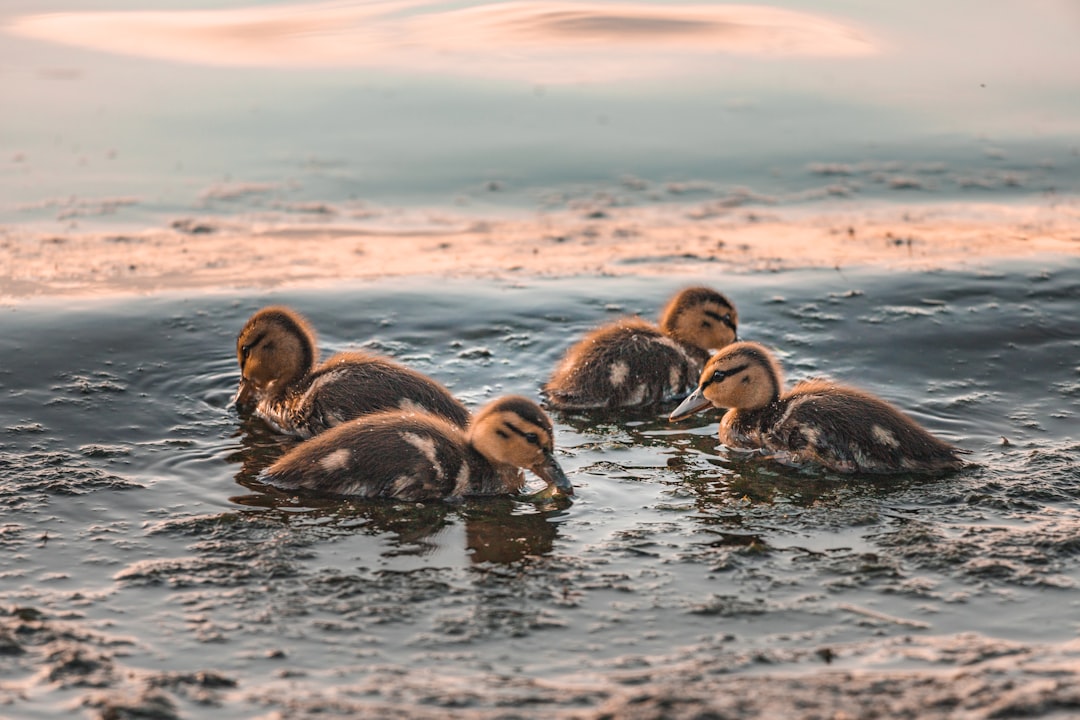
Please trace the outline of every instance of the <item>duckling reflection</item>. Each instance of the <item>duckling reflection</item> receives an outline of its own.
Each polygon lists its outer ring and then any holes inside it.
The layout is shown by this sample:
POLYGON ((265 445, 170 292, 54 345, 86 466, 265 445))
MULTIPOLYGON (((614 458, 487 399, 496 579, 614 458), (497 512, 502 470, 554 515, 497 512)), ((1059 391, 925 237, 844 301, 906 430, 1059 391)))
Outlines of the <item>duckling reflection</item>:
POLYGON ((337 425, 363 415, 386 410, 418 410, 433 413, 460 427, 466 427, 469 421, 469 411, 438 382, 388 359, 357 352, 339 353, 318 366, 314 333, 302 316, 287 307, 274 306, 261 309, 249 319, 237 338, 237 354, 242 376, 234 402, 242 412, 252 411, 279 432, 309 438, 337 425))
MULTIPOLYGON (((460 509, 465 519, 466 543, 473 563, 511 564, 530 556, 548 555, 552 550, 559 526, 550 519, 558 511, 551 509, 527 513, 515 512, 520 504, 509 498, 485 498, 473 500, 460 509)), ((557 507, 559 503, 553 502, 548 507, 557 507)))
POLYGON ((256 480, 259 474, 299 442, 296 437, 277 433, 259 418, 251 414, 241 418, 239 426, 232 436, 240 446, 226 457, 226 461, 241 465, 235 475, 235 481, 244 486, 256 480))
POLYGON ((842 518, 849 514, 856 518, 853 523, 864 522, 868 511, 863 501, 881 499, 911 487, 913 483, 932 480, 932 476, 908 476, 870 475, 853 483, 837 483, 835 476, 791 473, 768 463, 762 463, 756 453, 736 453, 731 454, 721 466, 710 470, 692 470, 685 473, 680 486, 692 492, 695 508, 701 513, 697 519, 706 524, 729 523, 736 529, 756 525, 748 520, 755 517, 767 526, 776 518, 776 504, 782 505, 786 514, 795 508, 829 509, 831 519, 842 518))
POLYGON ((356 532, 367 535, 390 535, 393 539, 388 554, 428 554, 438 545, 430 540, 454 521, 452 505, 436 503, 406 503, 383 499, 344 501, 338 498, 314 496, 299 497, 253 479, 243 483, 254 493, 230 497, 230 501, 240 505, 270 510, 285 509, 289 511, 281 516, 287 519, 300 518, 319 521, 320 526, 341 532, 356 532))
POLYGON ((531 556, 541 556, 552 552, 559 525, 550 520, 568 501, 554 502, 539 511, 521 512, 521 503, 510 498, 474 498, 459 506, 443 503, 405 503, 382 499, 359 500, 343 503, 339 499, 306 497, 302 499, 253 480, 244 484, 257 492, 230 498, 235 504, 266 509, 291 508, 286 518, 327 517, 329 522, 319 524, 325 528, 340 527, 367 535, 388 536, 387 556, 418 554, 426 555, 436 551, 445 541, 439 537, 446 529, 459 522, 463 523, 468 554, 472 563, 512 564, 531 556), (302 506, 307 512, 296 512, 302 506))
POLYGON ((683 395, 692 388, 711 350, 724 347, 736 339, 737 313, 729 299, 720 293, 705 287, 690 287, 676 294, 662 312, 659 328, 639 318, 626 318, 594 330, 569 349, 544 389, 551 406, 562 409, 610 408, 647 405, 683 395))
POLYGON ((704 368, 698 388, 669 415, 672 422, 709 407, 729 408, 720 423, 719 440, 730 447, 764 449, 779 461, 796 465, 813 464, 841 473, 941 473, 958 469, 964 465, 959 455, 965 452, 936 438, 903 413, 882 400, 866 392, 819 379, 803 381, 784 393, 780 367, 770 352, 759 344, 743 342, 731 345, 714 355, 704 368))
POLYGON ((530 470, 557 492, 572 496, 573 488, 554 457, 554 436, 551 422, 538 405, 521 396, 509 396, 491 402, 479 411, 467 433, 432 414, 389 412, 366 416, 332 429, 294 448, 260 475, 260 481, 278 488, 354 497, 382 497, 416 501, 510 494, 520 491, 526 484, 522 469, 530 470))

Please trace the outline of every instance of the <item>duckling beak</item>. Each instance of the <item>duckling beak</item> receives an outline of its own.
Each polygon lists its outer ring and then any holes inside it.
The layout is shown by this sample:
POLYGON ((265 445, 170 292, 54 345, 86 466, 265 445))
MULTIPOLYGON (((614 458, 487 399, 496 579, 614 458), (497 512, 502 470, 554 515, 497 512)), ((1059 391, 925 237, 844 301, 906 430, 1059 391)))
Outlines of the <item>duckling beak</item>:
POLYGON ((573 486, 557 462, 553 454, 549 451, 545 451, 543 462, 532 470, 549 485, 553 485, 566 496, 574 496, 574 490, 573 486))
POLYGON ((254 391, 245 379, 241 378, 237 392, 230 402, 230 406, 235 406, 238 410, 245 411, 251 408, 251 398, 254 391))
POLYGON ((675 408, 669 416, 669 421, 673 422, 684 419, 712 405, 711 401, 704 396, 702 387, 698 387, 675 408))

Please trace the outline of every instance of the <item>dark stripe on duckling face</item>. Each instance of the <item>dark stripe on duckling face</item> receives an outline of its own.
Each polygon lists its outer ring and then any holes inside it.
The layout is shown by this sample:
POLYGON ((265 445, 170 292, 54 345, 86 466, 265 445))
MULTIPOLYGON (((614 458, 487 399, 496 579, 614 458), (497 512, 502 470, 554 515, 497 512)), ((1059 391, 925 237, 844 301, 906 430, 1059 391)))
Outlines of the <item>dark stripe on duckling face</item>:
MULTIPOLYGON (((525 432, 508 421, 504 421, 503 427, 507 428, 524 439, 530 444, 540 446, 540 440, 538 435, 533 432, 525 432)), ((509 438, 500 430, 496 430, 497 434, 509 438)))
POLYGON ((703 389, 714 383, 719 383, 744 371, 749 367, 749 364, 744 364, 728 370, 717 370, 699 386, 703 389))
POLYGON ((242 373, 253 349, 260 344, 266 336, 266 331, 260 333, 250 342, 240 347, 240 364, 242 373))
POLYGON ((287 325, 291 331, 301 338, 304 356, 303 362, 303 366, 309 370, 314 368, 316 357, 316 351, 314 345, 314 341, 310 330, 300 323, 299 324, 293 316, 284 316, 287 325))
POLYGON ((673 297, 665 307, 660 316, 660 328, 667 335, 685 344, 696 346, 704 350, 717 349, 737 340, 738 313, 733 305, 724 295, 706 287, 691 287, 681 291, 673 297))
POLYGON ((513 396, 498 400, 491 410, 512 412, 520 417, 526 422, 537 426, 550 435, 552 434, 552 425, 547 416, 532 402, 524 398, 513 396))
POLYGON ((705 315, 723 324, 733 331, 733 333, 737 333, 737 329, 735 323, 729 314, 725 315, 721 315, 713 311, 707 309, 703 311, 705 315))
POLYGON ((708 303, 712 303, 733 309, 733 306, 728 298, 722 294, 708 287, 693 287, 685 289, 678 294, 675 299, 675 306, 681 310, 689 306, 699 305, 708 303))
MULTIPOLYGON (((302 358, 301 365, 308 373, 314 368, 316 357, 313 332, 306 324, 303 318, 288 308, 271 307, 263 310, 256 314, 249 323, 249 327, 257 323, 275 324, 282 328, 286 333, 297 338, 301 346, 302 358)), ((256 342, 249 343, 253 349, 258 343, 256 342)), ((263 330, 262 335, 268 334, 269 330, 263 330)))
MULTIPOLYGON (((780 378, 776 374, 776 367, 770 357, 758 347, 751 343, 745 343, 731 355, 748 359, 750 364, 757 364, 765 371, 770 383, 770 401, 775 402, 780 398, 781 392, 780 378)), ((739 369, 744 370, 749 365, 742 365, 739 369)), ((728 375, 734 373, 728 371, 728 375)))

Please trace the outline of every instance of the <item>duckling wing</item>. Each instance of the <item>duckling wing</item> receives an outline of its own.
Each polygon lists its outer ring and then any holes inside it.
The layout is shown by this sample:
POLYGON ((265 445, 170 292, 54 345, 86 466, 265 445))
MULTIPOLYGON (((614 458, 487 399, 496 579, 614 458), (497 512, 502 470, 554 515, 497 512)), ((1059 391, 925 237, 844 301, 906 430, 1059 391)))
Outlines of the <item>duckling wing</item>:
POLYGON ((412 501, 438 499, 461 493, 457 485, 468 482, 469 476, 462 437, 459 430, 434 417, 409 416, 398 413, 381 413, 340 425, 296 447, 267 469, 260 478, 267 484, 286 489, 303 490, 342 496, 392 498, 412 501))
POLYGON ((765 445, 772 451, 787 453, 797 462, 813 462, 839 472, 891 473, 904 472, 938 472, 955 469, 962 464, 952 446, 934 437, 910 418, 884 401, 865 392, 819 380, 801 382, 784 399, 784 407, 778 420, 764 436, 765 445))
POLYGON ((703 357, 695 357, 693 351, 667 336, 654 327, 640 320, 627 320, 595 330, 570 349, 544 389, 553 405, 563 408, 591 408, 636 406, 651 404, 685 393, 696 384, 706 353, 700 353, 703 357))

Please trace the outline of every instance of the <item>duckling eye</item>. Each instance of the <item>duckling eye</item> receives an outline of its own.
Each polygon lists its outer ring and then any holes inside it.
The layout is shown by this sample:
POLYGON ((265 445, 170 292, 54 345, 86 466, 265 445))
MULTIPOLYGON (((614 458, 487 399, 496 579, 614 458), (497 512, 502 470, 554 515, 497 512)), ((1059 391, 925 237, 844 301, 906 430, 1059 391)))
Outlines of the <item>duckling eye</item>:
POLYGON ((536 433, 530 432, 524 435, 526 441, 530 443, 535 445, 539 443, 539 437, 536 433))
POLYGON ((241 358, 246 361, 250 355, 252 350, 263 341, 266 336, 266 332, 259 334, 250 341, 240 347, 241 358))

